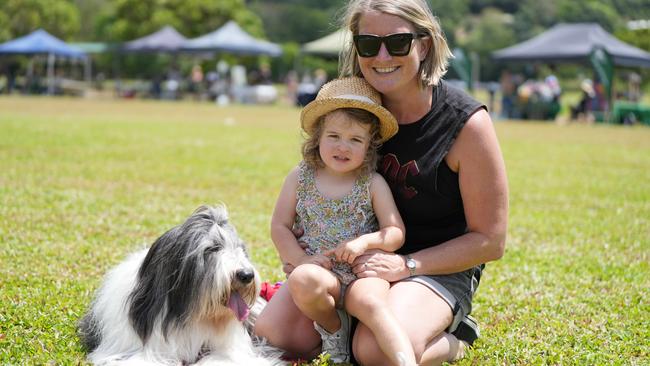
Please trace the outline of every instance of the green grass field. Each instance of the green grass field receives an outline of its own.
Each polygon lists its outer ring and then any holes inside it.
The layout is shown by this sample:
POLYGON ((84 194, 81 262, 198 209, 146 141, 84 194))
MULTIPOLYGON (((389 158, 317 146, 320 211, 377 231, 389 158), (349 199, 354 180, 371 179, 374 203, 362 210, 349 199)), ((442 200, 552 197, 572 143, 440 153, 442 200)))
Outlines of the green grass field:
MULTIPOLYGON (((252 258, 266 281, 280 280, 283 276, 268 230, 271 211, 284 176, 299 160, 298 108, 243 106, 219 108, 211 104, 0 97, 0 364, 83 364, 85 356, 75 333, 75 324, 84 312, 104 273, 131 251, 147 245, 170 227, 182 222, 198 205, 224 203, 230 211, 232 221, 251 248, 252 258)), ((650 363, 650 128, 601 125, 557 125, 552 123, 498 122, 496 126, 508 169, 511 207, 505 258, 488 266, 475 300, 474 314, 482 326, 482 337, 461 365, 646 365, 650 363)))

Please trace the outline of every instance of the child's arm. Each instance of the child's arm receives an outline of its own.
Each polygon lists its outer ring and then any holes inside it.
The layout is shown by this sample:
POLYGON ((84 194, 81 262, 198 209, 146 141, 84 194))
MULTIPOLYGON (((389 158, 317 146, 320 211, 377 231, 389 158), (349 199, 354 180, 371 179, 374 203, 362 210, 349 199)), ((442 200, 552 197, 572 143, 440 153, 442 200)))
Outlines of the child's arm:
POLYGON ((296 208, 297 200, 296 196, 298 181, 299 168, 294 168, 286 178, 276 203, 274 211, 271 220, 271 237, 278 251, 282 261, 291 264, 295 267, 303 263, 312 263, 317 264, 329 269, 331 268, 331 261, 327 257, 320 255, 309 256, 299 244, 292 230, 296 215, 296 208))
POLYGON ((379 249, 392 252, 398 249, 403 245, 405 236, 405 230, 404 225, 393 198, 392 193, 388 185, 381 175, 373 173, 370 189, 373 209, 377 218, 380 230, 375 232, 362 235, 357 238, 341 244, 336 248, 323 254, 328 255, 332 254, 336 256, 337 261, 352 263, 356 257, 360 255, 369 249, 379 249))

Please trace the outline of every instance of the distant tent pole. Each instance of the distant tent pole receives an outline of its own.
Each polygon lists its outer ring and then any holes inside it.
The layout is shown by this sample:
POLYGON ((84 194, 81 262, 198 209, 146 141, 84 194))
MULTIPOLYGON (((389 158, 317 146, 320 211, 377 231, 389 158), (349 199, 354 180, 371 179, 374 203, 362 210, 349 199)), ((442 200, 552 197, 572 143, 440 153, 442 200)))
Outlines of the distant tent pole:
POLYGON ((85 59, 84 68, 84 78, 86 82, 88 87, 90 88, 92 81, 92 68, 91 59, 88 55, 85 59))
POLYGON ((54 93, 54 70, 55 56, 52 52, 48 54, 47 65, 47 74, 48 94, 51 95, 54 93))

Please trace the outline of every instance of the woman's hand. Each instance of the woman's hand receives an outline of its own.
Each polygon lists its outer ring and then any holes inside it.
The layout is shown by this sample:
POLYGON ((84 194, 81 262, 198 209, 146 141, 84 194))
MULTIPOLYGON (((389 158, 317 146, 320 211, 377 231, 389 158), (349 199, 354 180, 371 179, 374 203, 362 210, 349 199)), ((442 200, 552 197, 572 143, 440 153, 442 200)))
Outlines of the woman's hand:
POLYGON ((378 277, 390 282, 394 282, 400 280, 409 276, 409 271, 402 256, 394 253, 381 251, 382 250, 372 249, 357 257, 352 264, 353 271, 359 278, 370 277, 378 277))

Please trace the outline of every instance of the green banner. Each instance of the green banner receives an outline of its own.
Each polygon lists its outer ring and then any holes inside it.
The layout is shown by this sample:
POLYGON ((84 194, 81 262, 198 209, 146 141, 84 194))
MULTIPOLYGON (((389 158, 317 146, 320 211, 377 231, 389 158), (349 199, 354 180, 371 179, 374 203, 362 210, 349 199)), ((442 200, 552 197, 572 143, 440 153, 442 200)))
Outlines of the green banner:
POLYGON ((595 47, 592 51, 590 57, 590 61, 597 75, 604 87, 607 95, 607 100, 611 103, 612 92, 613 72, 614 69, 612 59, 608 52, 604 48, 600 47, 595 47))

